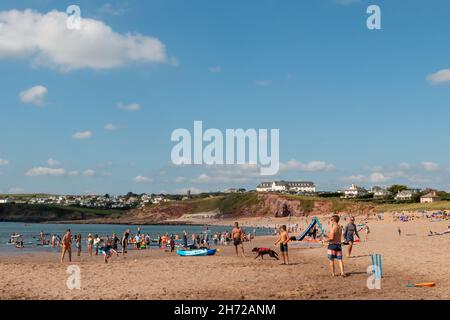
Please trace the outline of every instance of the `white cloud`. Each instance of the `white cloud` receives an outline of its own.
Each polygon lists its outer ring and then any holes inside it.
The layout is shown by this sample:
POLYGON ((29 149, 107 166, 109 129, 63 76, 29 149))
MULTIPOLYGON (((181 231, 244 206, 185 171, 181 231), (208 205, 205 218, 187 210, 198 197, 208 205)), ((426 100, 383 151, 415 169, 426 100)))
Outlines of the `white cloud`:
POLYGON ((151 63, 170 63, 173 59, 167 57, 165 45, 159 39, 134 33, 121 34, 113 31, 111 27, 98 20, 86 18, 82 18, 80 30, 70 30, 67 26, 68 14, 54 10, 44 14, 28 9, 23 11, 16 10, 0 11, 0 58, 8 58, 31 57, 34 65, 47 66, 66 71, 86 68, 97 69, 108 69, 122 66, 132 62, 151 63))
POLYGON ((368 180, 373 183, 382 183, 391 180, 391 177, 388 176, 380 172, 374 172, 369 176, 368 180))
POLYGON ((438 171, 440 168, 439 164, 433 162, 425 161, 426 162, 422 162, 422 167, 423 167, 425 171, 427 171, 431 172, 438 171))
POLYGON ((205 173, 200 174, 196 179, 194 179, 195 182, 202 183, 207 183, 211 181, 212 180, 210 176, 205 173))
POLYGON ((136 183, 148 183, 152 181, 152 179, 148 177, 144 176, 137 176, 132 180, 136 183))
POLYGON ((0 166, 4 166, 9 164, 9 160, 3 159, 0 158, 0 166))
POLYGON ((280 163, 280 171, 299 170, 299 171, 312 172, 320 172, 331 171, 335 170, 335 166, 333 164, 329 164, 323 161, 319 161, 315 160, 305 164, 294 159, 293 159, 285 163, 280 163))
POLYGON ((72 177, 77 176, 78 176, 79 172, 75 170, 71 171, 69 171, 68 174, 68 176, 72 177))
POLYGON ((90 131, 83 131, 81 132, 77 132, 72 135, 72 138, 78 140, 87 139, 89 138, 94 134, 90 131))
POLYGON ((47 161, 47 163, 48 165, 54 167, 52 166, 57 166, 61 164, 61 162, 55 159, 51 158, 50 157, 47 161))
POLYGON ((255 83, 257 86, 266 87, 271 85, 272 83, 272 81, 270 80, 258 80, 256 81, 255 82, 255 83))
POLYGON ((141 105, 136 103, 129 104, 125 104, 119 103, 118 105, 117 103, 117 108, 121 110, 123 110, 131 112, 136 112, 140 110, 141 109, 141 105))
POLYGON ((84 171, 83 174, 84 176, 89 177, 93 176, 95 175, 95 171, 91 169, 88 169, 84 171))
MULTIPOLYGON (((43 104, 45 96, 47 95, 48 91, 46 87, 39 85, 30 88, 21 92, 20 91, 19 97, 22 103, 28 104, 41 105, 43 104)), ((1 38, 1 27, 0 29, 0 40, 1 38)), ((0 42, 0 49, 1 51, 1 46, 2 44, 0 42)))
POLYGON ((33 167, 26 172, 26 176, 34 177, 35 176, 61 176, 65 174, 65 170, 62 168, 57 168, 39 167, 33 167))
POLYGON ((186 181, 186 178, 184 177, 179 176, 181 177, 176 177, 175 180, 176 183, 182 183, 186 181))
POLYGON ((221 66, 213 66, 215 67, 210 67, 209 70, 211 73, 221 73, 223 70, 221 66))
POLYGON ((124 126, 117 124, 116 124, 109 123, 104 126, 104 127, 105 130, 110 131, 116 131, 121 129, 125 127, 124 126))
POLYGON ((411 169, 412 167, 409 163, 403 162, 401 163, 400 163, 399 167, 401 170, 405 170, 406 171, 411 169))
POLYGON ((123 8, 118 7, 114 6, 110 3, 106 3, 102 5, 98 10, 100 13, 107 14, 114 16, 121 16, 125 13, 125 9, 123 8))
POLYGON ((427 80, 433 84, 436 85, 445 83, 450 82, 450 69, 444 69, 435 73, 428 75, 427 80))
POLYGON ((8 191, 8 193, 13 194, 22 194, 26 191, 25 190, 24 188, 16 187, 12 187, 14 188, 10 188, 8 191))

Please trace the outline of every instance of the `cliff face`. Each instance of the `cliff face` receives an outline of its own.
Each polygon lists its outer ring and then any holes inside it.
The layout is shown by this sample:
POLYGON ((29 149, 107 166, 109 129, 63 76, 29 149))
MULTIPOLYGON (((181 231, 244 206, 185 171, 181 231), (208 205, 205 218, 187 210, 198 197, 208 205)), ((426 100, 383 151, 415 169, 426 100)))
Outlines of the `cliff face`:
POLYGON ((146 224, 161 224, 171 220, 179 219, 186 215, 213 212, 219 216, 236 218, 251 217, 275 217, 292 216, 323 215, 338 212, 343 212, 355 215, 366 215, 374 212, 374 207, 364 204, 337 199, 332 199, 271 194, 245 193, 247 194, 235 194, 199 199, 164 203, 126 211, 101 210, 67 207, 20 205, 9 204, 0 206, 0 221, 35 222, 58 222, 95 223, 146 224))
POLYGON ((234 195, 230 195, 213 198, 208 198, 192 201, 186 201, 167 204, 163 206, 154 206, 137 209, 132 211, 133 220, 152 223, 181 218, 183 215, 216 211, 220 216, 227 217, 281 217, 289 215, 293 216, 322 215, 338 212, 343 212, 355 215, 366 215, 374 212, 374 207, 364 204, 336 199, 327 199, 293 196, 274 194, 253 194, 234 195))
POLYGON ((121 216, 117 212, 105 210, 92 210, 84 208, 66 207, 62 207, 46 205, 9 204, 2 204, 0 207, 0 221, 7 222, 20 222, 37 223, 48 222, 71 221, 88 221, 94 219, 104 218, 106 215, 109 218, 117 217, 121 216))

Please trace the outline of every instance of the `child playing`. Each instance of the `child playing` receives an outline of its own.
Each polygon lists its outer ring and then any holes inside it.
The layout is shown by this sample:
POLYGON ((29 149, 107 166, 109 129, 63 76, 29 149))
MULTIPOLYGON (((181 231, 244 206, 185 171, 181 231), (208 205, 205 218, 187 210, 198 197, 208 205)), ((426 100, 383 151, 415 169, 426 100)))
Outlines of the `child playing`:
POLYGON ((283 256, 283 261, 282 265, 289 265, 288 248, 288 242, 290 241, 286 226, 282 225, 280 228, 280 235, 278 239, 275 243, 275 245, 280 244, 280 250, 283 256))

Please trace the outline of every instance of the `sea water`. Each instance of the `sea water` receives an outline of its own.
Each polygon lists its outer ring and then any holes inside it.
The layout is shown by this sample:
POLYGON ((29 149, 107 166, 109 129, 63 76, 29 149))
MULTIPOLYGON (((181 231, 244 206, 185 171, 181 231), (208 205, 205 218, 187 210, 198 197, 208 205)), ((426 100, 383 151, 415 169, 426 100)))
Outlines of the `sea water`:
MULTIPOLYGON (((72 235, 82 234, 82 247, 86 249, 86 240, 89 233, 93 235, 97 234, 101 237, 107 235, 111 236, 115 232, 120 239, 125 230, 129 229, 132 234, 136 234, 139 226, 141 230, 141 234, 149 234, 152 239, 167 233, 181 236, 184 230, 188 232, 190 242, 192 234, 203 234, 207 229, 210 235, 218 232, 231 231, 232 226, 203 226, 181 225, 142 225, 144 226, 132 225, 102 224, 50 224, 28 223, 0 222, 0 254, 9 254, 39 252, 53 252, 55 248, 43 246, 38 246, 39 240, 39 235, 42 231, 46 236, 46 240, 50 240, 52 234, 58 235, 62 238, 67 229, 71 229, 72 235), (22 235, 25 247, 20 249, 15 248, 15 246, 8 243, 10 236, 14 233, 22 235)), ((257 235, 269 235, 271 230, 264 228, 249 228, 244 228, 247 233, 255 231, 257 235)))

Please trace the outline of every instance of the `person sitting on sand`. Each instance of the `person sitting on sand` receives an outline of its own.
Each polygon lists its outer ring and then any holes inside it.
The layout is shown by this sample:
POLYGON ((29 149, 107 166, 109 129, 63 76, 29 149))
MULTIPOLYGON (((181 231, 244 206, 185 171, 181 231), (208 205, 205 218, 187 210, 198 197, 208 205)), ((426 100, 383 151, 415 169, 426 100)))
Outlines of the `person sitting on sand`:
POLYGON ((344 272, 344 265, 342 259, 342 247, 341 243, 342 235, 342 231, 339 224, 339 216, 334 214, 331 218, 332 224, 331 228, 331 232, 329 236, 325 236, 325 239, 329 241, 327 254, 330 262, 330 270, 333 277, 335 276, 335 265, 334 260, 338 260, 342 278, 347 276, 344 272))
POLYGON ((287 231, 286 225, 282 225, 280 228, 280 235, 276 242, 275 241, 275 245, 280 244, 280 250, 283 256, 283 261, 282 265, 289 265, 288 248, 288 243, 290 240, 289 235, 287 231))
POLYGON ((63 263, 66 252, 68 253, 69 258, 69 262, 71 262, 71 247, 72 239, 71 230, 69 229, 67 229, 66 233, 63 238, 62 241, 62 246, 61 263, 63 263))
POLYGON ((240 246, 241 247, 242 257, 245 257, 244 253, 243 238, 243 232, 241 228, 239 226, 238 222, 234 222, 234 227, 232 231, 232 238, 235 249, 236 256, 238 256, 238 246, 240 246))
POLYGON ((358 234, 356 223, 355 225, 355 219, 354 217, 350 217, 350 221, 347 225, 344 230, 344 235, 345 243, 348 243, 348 248, 347 257, 350 257, 351 255, 352 250, 354 242, 354 238, 355 234, 360 240, 359 232, 358 234))

